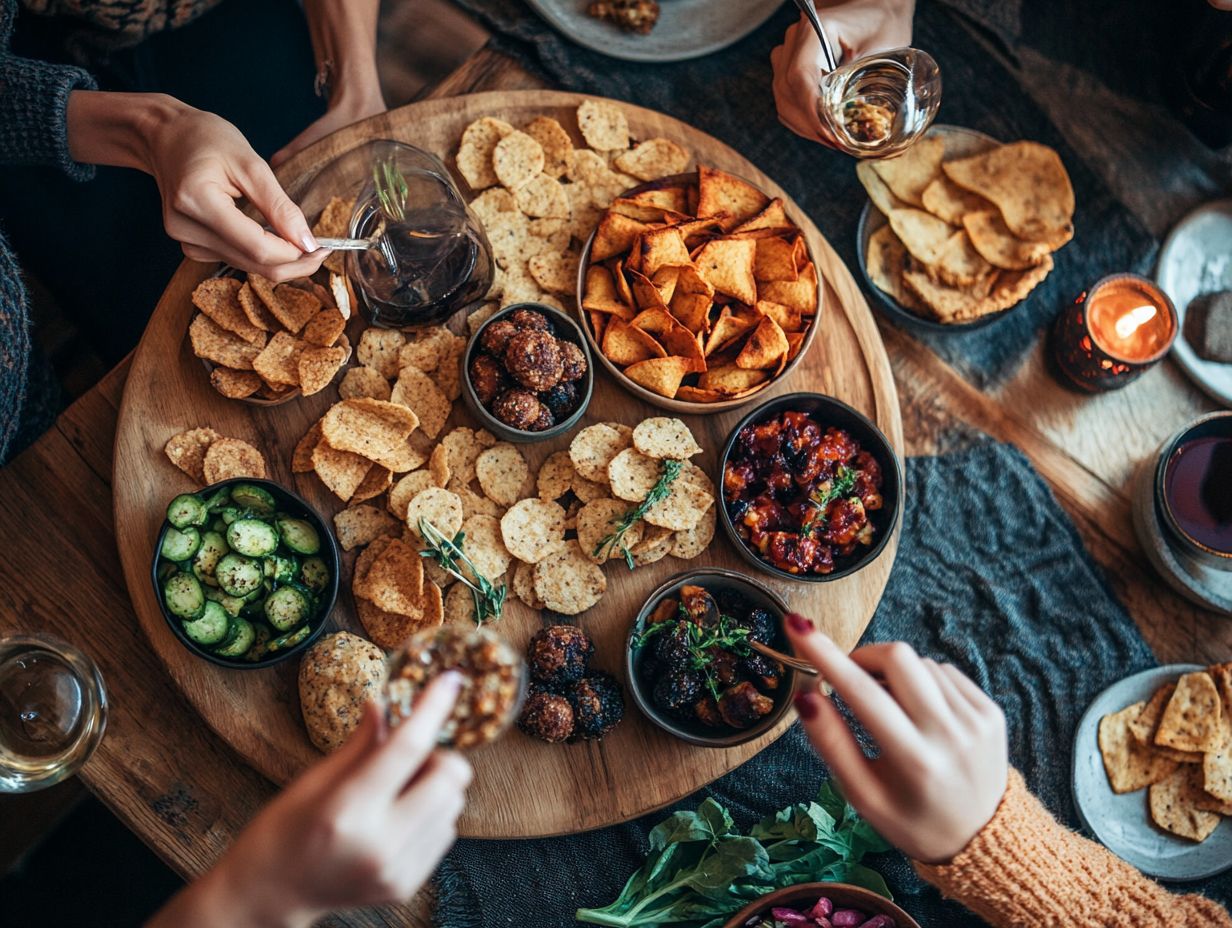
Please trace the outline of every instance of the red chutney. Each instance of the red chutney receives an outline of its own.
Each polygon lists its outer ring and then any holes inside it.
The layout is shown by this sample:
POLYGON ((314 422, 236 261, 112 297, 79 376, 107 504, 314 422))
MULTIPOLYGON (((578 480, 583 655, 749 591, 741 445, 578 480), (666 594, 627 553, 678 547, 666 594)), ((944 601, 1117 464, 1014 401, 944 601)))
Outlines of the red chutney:
POLYGON ((879 464, 845 429, 824 428, 807 413, 790 411, 773 418, 746 426, 737 436, 723 474, 723 493, 727 510, 740 537, 772 567, 794 574, 829 574, 835 569, 837 559, 853 554, 860 546, 872 545, 875 530, 867 514, 882 507, 882 472, 879 464))

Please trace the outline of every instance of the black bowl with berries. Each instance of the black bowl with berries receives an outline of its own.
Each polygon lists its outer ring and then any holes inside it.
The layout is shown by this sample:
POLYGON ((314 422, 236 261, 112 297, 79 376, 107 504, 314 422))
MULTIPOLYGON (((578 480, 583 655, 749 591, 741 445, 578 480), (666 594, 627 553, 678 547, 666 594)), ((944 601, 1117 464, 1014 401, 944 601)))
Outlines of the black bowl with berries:
POLYGON ((903 480, 899 460, 888 439, 870 419, 837 399, 816 393, 798 393, 779 396, 758 406, 735 426, 722 453, 720 518, 730 539, 747 562, 778 579, 824 583, 846 577, 871 563, 885 548, 897 526, 901 512, 903 480))
POLYGON ((464 355, 463 395, 469 410, 493 433, 510 442, 534 442, 564 433, 580 420, 591 399, 594 377, 589 349, 579 325, 565 313, 540 303, 514 304, 493 314, 472 336, 464 355))

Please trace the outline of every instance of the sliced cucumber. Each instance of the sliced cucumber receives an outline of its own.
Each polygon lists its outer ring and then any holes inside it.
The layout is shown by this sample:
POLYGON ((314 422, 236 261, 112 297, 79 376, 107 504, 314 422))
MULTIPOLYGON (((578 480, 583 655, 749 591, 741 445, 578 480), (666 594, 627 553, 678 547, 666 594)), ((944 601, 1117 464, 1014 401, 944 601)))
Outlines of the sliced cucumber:
POLYGON ((179 569, 175 564, 164 560, 159 563, 157 570, 157 579, 160 584, 176 573, 179 569))
POLYGON ((228 526, 243 516, 243 512, 236 507, 229 505, 220 510, 220 516, 224 523, 228 526))
POLYGON ((302 622, 306 621, 311 616, 311 600, 301 590, 291 586, 284 586, 275 591, 265 600, 264 609, 265 617, 276 631, 283 632, 289 631, 302 622))
POLYGON ((191 573, 202 583, 204 587, 218 587, 218 580, 211 574, 206 573, 195 560, 191 566, 191 573))
POLYGON ((321 545, 318 532, 310 523, 302 519, 282 517, 278 519, 276 524, 284 544, 294 552, 306 555, 313 555, 319 552, 321 545))
POLYGON ((201 537, 201 546, 195 555, 194 562, 195 566, 200 568, 201 572, 212 577, 216 570, 219 560, 229 552, 229 546, 221 533, 211 530, 204 533, 201 537))
POLYGON ((258 622, 252 622, 255 632, 255 642, 243 656, 244 660, 251 662, 259 661, 267 652, 267 644, 273 637, 273 633, 268 625, 258 622))
POLYGON ((298 581, 300 570, 299 559, 293 555, 288 556, 274 555, 264 560, 265 576, 279 584, 288 584, 298 581))
POLYGON ((206 600, 200 583, 191 573, 177 572, 165 581, 163 588, 164 601, 169 611, 178 617, 191 620, 199 618, 203 614, 206 600))
POLYGON ((231 523, 226 532, 226 542, 235 552, 252 557, 262 557, 271 555, 277 550, 279 541, 278 533, 269 523, 253 518, 241 518, 231 523))
POLYGON ((205 503, 207 511, 212 514, 230 503, 230 498, 231 490, 224 488, 215 492, 205 503))
POLYGON ((272 653, 293 647, 307 639, 311 633, 311 626, 305 625, 297 630, 279 636, 271 640, 266 647, 267 653, 272 653))
POLYGON ((329 570, 323 559, 316 557, 310 557, 303 562, 300 573, 300 578, 304 585, 315 593, 321 593, 329 584, 331 579, 329 570))
POLYGON ((186 561, 194 557, 201 545, 201 536, 197 528, 188 525, 183 530, 172 527, 165 532, 160 548, 160 555, 168 560, 178 562, 186 561))
POLYGON ((215 575, 222 590, 236 597, 244 597, 261 587, 263 576, 263 572, 259 562, 243 555, 231 552, 221 558, 216 568, 215 575))
POLYGON ((272 494, 263 488, 250 484, 239 484, 231 488, 231 500, 235 506, 246 509, 259 516, 272 516, 276 510, 276 502, 272 494))
POLYGON ((207 517, 206 507, 197 495, 189 494, 181 494, 173 499, 167 508, 167 520, 177 529, 183 529, 192 526, 200 526, 205 524, 207 517))
POLYGON ((254 643, 256 635, 254 627, 247 619, 240 617, 232 617, 230 621, 230 626, 224 643, 215 649, 215 653, 220 656, 230 658, 238 658, 243 656, 254 643))
POLYGON ((219 589, 215 589, 207 586, 204 590, 205 599, 218 602, 230 616, 238 616, 246 604, 244 599, 232 596, 219 589))
POLYGON ((202 616, 196 620, 186 621, 183 626, 186 636, 192 641, 200 645, 207 646, 217 645, 224 641, 228 634, 231 618, 225 610, 218 602, 206 601, 202 616))

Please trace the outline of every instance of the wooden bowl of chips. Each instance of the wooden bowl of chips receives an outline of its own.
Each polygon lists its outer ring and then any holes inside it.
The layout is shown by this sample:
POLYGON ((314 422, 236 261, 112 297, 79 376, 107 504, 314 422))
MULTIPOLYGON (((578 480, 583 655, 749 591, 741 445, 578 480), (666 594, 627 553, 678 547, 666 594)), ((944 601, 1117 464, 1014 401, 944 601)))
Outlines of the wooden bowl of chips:
POLYGON ((678 413, 705 415, 738 408, 791 371, 813 343, 820 317, 820 288, 810 244, 800 227, 788 216, 782 199, 771 199, 746 180, 701 165, 697 172, 670 176, 632 188, 615 199, 584 246, 579 264, 577 295, 581 325, 595 357, 627 391, 653 405, 678 413))

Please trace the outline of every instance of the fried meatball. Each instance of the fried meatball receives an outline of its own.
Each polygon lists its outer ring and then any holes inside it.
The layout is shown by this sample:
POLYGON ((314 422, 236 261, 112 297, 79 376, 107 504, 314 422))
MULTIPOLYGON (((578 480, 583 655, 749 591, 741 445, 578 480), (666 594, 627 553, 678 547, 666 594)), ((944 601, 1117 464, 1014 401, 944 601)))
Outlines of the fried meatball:
POLYGON ((563 370, 561 378, 563 382, 572 382, 580 380, 587 373, 587 364, 585 356, 579 346, 564 339, 558 339, 558 346, 561 354, 563 370))
POLYGON ((759 608, 748 609, 747 611, 729 611, 724 607, 725 614, 732 616, 736 627, 749 629, 749 638, 765 644, 772 644, 778 622, 767 610, 759 608))
POLYGON ((543 406, 543 411, 530 428, 531 431, 543 431, 552 427, 556 424, 556 418, 548 407, 543 406))
POLYGON ((509 341, 519 330, 509 316, 488 324, 483 330, 479 340, 480 348, 495 357, 499 358, 503 356, 509 341))
POLYGON ((565 694, 574 708, 574 739, 595 740, 602 738, 622 720, 624 709, 624 701, 621 687, 613 677, 605 673, 594 673, 570 687, 565 694))
POLYGON ((556 421, 560 421, 568 417, 576 409, 579 397, 576 384, 572 382, 562 382, 540 395, 541 402, 550 410, 556 421))
POLYGON ((678 621, 670 631, 659 633, 656 638, 654 655, 663 667, 674 669, 683 669, 691 665, 692 659, 692 653, 689 646, 690 640, 687 623, 678 621))
POLYGON ((521 389, 511 389, 499 395, 492 403, 491 411, 498 420, 513 428, 528 431, 532 431, 535 423, 539 421, 545 409, 535 394, 521 389))
POLYGON ((542 313, 528 309, 517 309, 506 317, 519 331, 534 331, 551 332, 551 327, 549 321, 542 313))
POLYGON ((573 684, 585 677, 594 651, 594 643, 578 626, 567 624, 557 624, 542 629, 534 634, 527 646, 527 662, 532 678, 539 683, 558 688, 573 684))
POLYGON ((494 358, 488 355, 476 354, 472 360, 468 371, 471 384, 480 403, 486 407, 502 392, 507 388, 507 380, 504 370, 494 358))
POLYGON ((773 700, 759 692, 750 682, 744 681, 722 692, 718 704, 719 714, 728 725, 740 729, 746 728, 772 711, 774 707, 773 700))
POLYGON ((573 709, 568 699, 541 687, 532 685, 528 694, 526 702, 517 723, 519 728, 528 735, 550 743, 559 743, 568 740, 574 733, 575 722, 573 709))
POLYGON ((505 369, 519 383, 531 391, 547 391, 560 382, 563 369, 561 354, 556 339, 546 332, 535 330, 522 330, 509 339, 504 354, 505 369))
POLYGON ((693 703, 697 701, 702 691, 702 678, 697 672, 690 670, 679 670, 666 673, 659 677, 654 686, 652 693, 654 704, 672 713, 679 713, 690 708, 693 703))

